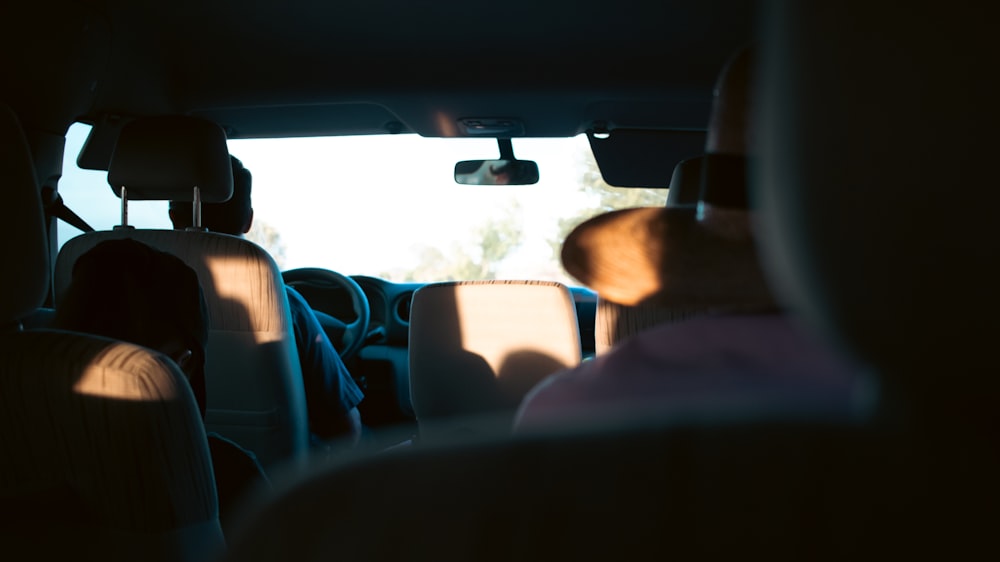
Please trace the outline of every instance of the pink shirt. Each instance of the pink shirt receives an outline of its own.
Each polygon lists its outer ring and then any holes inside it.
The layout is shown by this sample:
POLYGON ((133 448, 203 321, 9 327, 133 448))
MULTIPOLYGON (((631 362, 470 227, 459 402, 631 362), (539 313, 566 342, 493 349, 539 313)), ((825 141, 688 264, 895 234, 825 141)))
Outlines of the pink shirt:
POLYGON ((873 377, 779 314, 756 315, 705 316, 652 328, 618 344, 614 349, 575 368, 555 374, 537 385, 523 400, 514 426, 522 428, 651 416, 669 416, 684 420, 762 417, 848 421, 862 418, 873 405, 876 391, 873 377))

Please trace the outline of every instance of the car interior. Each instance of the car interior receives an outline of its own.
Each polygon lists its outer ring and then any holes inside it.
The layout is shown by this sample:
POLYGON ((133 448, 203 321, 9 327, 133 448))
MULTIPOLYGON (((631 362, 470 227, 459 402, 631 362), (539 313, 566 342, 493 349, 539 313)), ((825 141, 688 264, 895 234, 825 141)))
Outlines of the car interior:
POLYGON ((975 4, 695 0, 619 2, 400 2, 43 0, 2 9, 7 26, 0 36, 0 187, 4 273, 0 301, 0 549, 5 558, 224 562, 241 560, 510 560, 764 557, 819 559, 908 557, 991 558, 1000 514, 999 379, 993 356, 1000 248, 993 224, 996 90, 987 74, 996 52, 990 21, 975 4), (717 77, 734 52, 750 44, 757 50, 746 177, 757 245, 770 288, 790 319, 865 370, 867 409, 848 420, 831 420, 762 407, 643 408, 623 402, 630 415, 513 431, 527 397, 554 376, 608 356, 653 327, 707 314, 697 307, 620 304, 600 296, 558 265, 559 247, 570 229, 591 216, 637 205, 697 210, 717 77), (103 240, 131 238, 179 257, 198 274, 208 305, 207 406, 203 421, 181 368, 163 353, 124 341, 60 329, 53 324, 77 258, 103 240), (302 294, 360 390, 361 439, 313 443, 286 285, 302 294), (242 498, 238 521, 223 522, 207 437, 229 438, 257 456, 271 483, 242 498), (234 194, 230 155, 241 157, 253 174, 255 230, 242 237, 199 229, 201 205, 226 201, 234 194), (192 201, 196 228, 175 231, 166 220, 167 201, 192 201), (527 263, 532 251, 550 262, 527 263))

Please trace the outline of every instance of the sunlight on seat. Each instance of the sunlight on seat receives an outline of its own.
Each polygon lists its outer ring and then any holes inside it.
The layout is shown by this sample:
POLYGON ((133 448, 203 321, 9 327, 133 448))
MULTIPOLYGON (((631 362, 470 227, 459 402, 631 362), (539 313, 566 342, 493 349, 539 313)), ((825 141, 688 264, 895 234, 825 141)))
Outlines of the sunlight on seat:
POLYGON ((280 277, 269 269, 262 255, 246 253, 242 255, 209 255, 204 257, 206 269, 211 277, 211 286, 218 296, 218 300, 209 299, 213 320, 224 318, 224 323, 213 322, 213 330, 237 331, 237 326, 243 326, 243 331, 254 334, 256 343, 265 344, 281 340, 284 333, 282 328, 287 319, 279 311, 287 310, 287 306, 283 307, 274 299, 284 296, 284 287, 280 277))
POLYGON ((134 372, 128 372, 105 365, 98 365, 96 360, 85 368, 73 387, 74 392, 78 394, 101 398, 108 398, 126 401, 153 402, 175 400, 179 398, 178 385, 170 384, 154 386, 149 385, 152 381, 143 377, 136 376, 134 372))
POLYGON ((503 291, 499 285, 492 286, 496 290, 482 291, 473 286, 458 286, 453 289, 460 343, 463 350, 481 356, 489 365, 496 377, 513 358, 532 355, 549 358, 565 367, 579 362, 579 351, 575 346, 577 336, 563 334, 568 309, 556 299, 552 298, 552 288, 545 285, 527 285, 509 284, 503 291), (563 345, 564 339, 569 339, 571 345, 563 345))

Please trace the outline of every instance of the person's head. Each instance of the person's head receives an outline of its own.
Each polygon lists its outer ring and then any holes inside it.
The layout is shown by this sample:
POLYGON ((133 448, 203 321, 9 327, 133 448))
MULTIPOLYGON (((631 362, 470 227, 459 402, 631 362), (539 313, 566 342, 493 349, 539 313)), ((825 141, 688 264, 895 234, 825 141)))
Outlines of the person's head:
POLYGON ((171 357, 187 376, 203 415, 205 411, 205 350, 208 338, 208 317, 206 300, 195 271, 174 255, 157 250, 132 239, 119 239, 103 241, 81 256, 74 265, 70 284, 56 311, 55 324, 58 328, 103 336, 133 343, 159 351, 171 357))
POLYGON ((510 163, 505 163, 499 166, 493 165, 489 165, 489 173, 496 185, 505 185, 510 183, 511 175, 510 163))
POLYGON ((720 73, 715 86, 706 142, 700 202, 698 206, 699 218, 707 228, 713 229, 721 235, 733 237, 750 237, 751 233, 748 192, 746 186, 746 173, 747 159, 754 150, 751 140, 752 132, 751 116, 755 58, 755 50, 752 45, 740 49, 728 60, 720 73))
MULTIPOLYGON (((210 231, 238 236, 247 233, 252 225, 253 215, 251 196, 252 175, 235 156, 231 156, 233 179, 233 195, 228 201, 221 203, 202 203, 202 226, 210 231)), ((175 229, 182 229, 192 227, 193 213, 191 202, 171 201, 169 205, 169 215, 175 229)))
POLYGON ((701 176, 701 189, 697 209, 654 207, 615 211, 595 217, 581 224, 567 237, 562 250, 562 262, 569 273, 598 292, 602 298, 623 305, 653 304, 687 310, 728 311, 771 309, 776 306, 760 266, 751 228, 745 169, 753 72, 753 47, 740 49, 727 63, 720 74, 715 92, 701 176))
POLYGON ((706 153, 718 154, 747 155, 751 148, 750 136, 752 125, 749 121, 751 114, 755 58, 755 47, 749 46, 740 49, 728 60, 719 75, 713 93, 713 100, 706 141, 706 153))
POLYGON ((490 164, 488 168, 489 175, 494 185, 524 185, 534 183, 538 181, 537 168, 532 161, 525 161, 509 159, 507 160, 501 160, 495 164, 490 164))

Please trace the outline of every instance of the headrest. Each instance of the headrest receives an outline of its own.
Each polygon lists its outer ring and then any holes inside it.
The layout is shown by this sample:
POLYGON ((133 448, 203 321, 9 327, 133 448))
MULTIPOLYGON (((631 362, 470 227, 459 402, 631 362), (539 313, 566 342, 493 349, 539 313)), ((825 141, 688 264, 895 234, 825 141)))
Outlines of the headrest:
POLYGON ((0 183, 4 197, 4 205, 0 206, 5 214, 0 220, 0 247, 5 265, 3 295, 0 299, 0 323, 7 324, 16 322, 42 305, 48 284, 49 267, 47 261, 47 246, 41 199, 34 172, 32 160, 26 139, 16 116, 7 105, 0 103, 0 143, 4 148, 0 153, 0 183))
POLYGON ((995 64, 992 52, 980 44, 993 24, 971 12, 919 5, 907 10, 907 26, 898 25, 899 10, 866 2, 844 2, 820 15, 802 3, 789 0, 778 5, 768 22, 760 99, 761 165, 753 184, 760 202, 761 248, 773 279, 790 298, 788 304, 831 337, 877 367, 892 390, 926 402, 927 410, 943 418, 944 394, 963 395, 962 400, 980 397, 990 403, 960 407, 961 417, 994 411, 1000 380, 995 371, 1000 251, 995 223, 998 204, 995 158, 995 88, 984 86, 983 77, 995 64), (942 205, 941 196, 946 193, 965 204, 942 205))
POLYGON ((696 208, 701 187, 701 179, 704 156, 698 156, 681 161, 675 167, 670 182, 666 206, 674 208, 696 208))
POLYGON ((114 192, 119 196, 121 186, 126 186, 128 200, 160 200, 193 201, 193 187, 199 187, 202 201, 208 203, 224 202, 232 196, 233 180, 225 133, 219 125, 203 119, 187 116, 156 116, 136 119, 123 127, 112 156, 108 174, 108 182, 114 192))
POLYGON ((711 153, 704 155, 701 176, 701 187, 699 197, 699 204, 706 205, 719 209, 748 210, 750 206, 747 187, 746 172, 749 163, 747 157, 743 155, 711 153))

